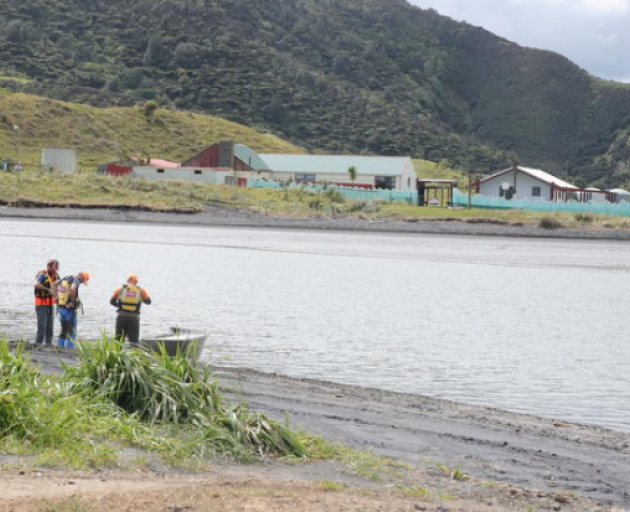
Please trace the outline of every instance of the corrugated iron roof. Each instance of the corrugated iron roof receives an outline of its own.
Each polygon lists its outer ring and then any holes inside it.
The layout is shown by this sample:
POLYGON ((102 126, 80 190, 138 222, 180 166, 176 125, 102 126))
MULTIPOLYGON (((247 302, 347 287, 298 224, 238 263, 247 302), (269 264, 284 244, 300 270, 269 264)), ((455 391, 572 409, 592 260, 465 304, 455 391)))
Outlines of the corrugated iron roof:
POLYGON ((334 155, 305 155, 271 154, 261 154, 260 156, 271 170, 279 172, 288 172, 306 174, 330 174, 343 175, 348 173, 348 168, 352 166, 356 167, 358 175, 383 176, 400 176, 406 165, 411 164, 410 158, 404 157, 360 156, 334 155))
POLYGON ((263 159, 249 147, 245 145, 241 144, 234 144, 234 155, 242 161, 257 171, 266 171, 270 170, 270 169, 263 159))
POLYGON ((558 187, 579 190, 579 188, 542 170, 519 166, 515 166, 498 172, 488 177, 481 179, 480 182, 485 182, 495 178, 513 170, 516 168, 518 171, 522 172, 550 185, 554 185, 558 187))
POLYGON ((137 157, 131 157, 131 160, 135 161, 143 165, 158 167, 163 168, 176 168, 181 167, 179 163, 174 162, 161 159, 150 159, 147 161, 144 159, 137 157))

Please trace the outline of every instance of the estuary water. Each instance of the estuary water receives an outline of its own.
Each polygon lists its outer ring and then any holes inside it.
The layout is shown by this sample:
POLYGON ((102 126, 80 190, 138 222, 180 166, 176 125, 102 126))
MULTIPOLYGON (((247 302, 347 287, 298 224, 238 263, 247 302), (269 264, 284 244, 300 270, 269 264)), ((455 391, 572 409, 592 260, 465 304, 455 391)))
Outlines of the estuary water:
POLYGON ((60 260, 63 276, 87 270, 92 276, 89 286, 80 289, 85 308, 79 327, 79 335, 91 338, 113 330, 115 311, 109 304, 110 295, 129 273, 136 273, 154 301, 142 310, 142 335, 164 333, 173 324, 209 331, 206 358, 217 364, 412 393, 630 431, 630 343, 627 324, 630 301, 630 244, 616 241, 543 240, 451 236, 201 227, 49 221, 0 220, 0 336, 34 338, 35 324, 32 289, 35 274, 51 256, 60 260))

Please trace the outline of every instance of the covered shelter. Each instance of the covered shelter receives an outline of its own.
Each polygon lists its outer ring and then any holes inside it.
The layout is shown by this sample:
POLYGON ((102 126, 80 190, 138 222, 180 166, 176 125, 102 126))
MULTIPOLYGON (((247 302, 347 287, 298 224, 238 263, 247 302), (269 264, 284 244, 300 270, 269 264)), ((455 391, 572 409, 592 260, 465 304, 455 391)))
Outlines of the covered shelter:
POLYGON ((453 201, 454 190, 458 184, 457 180, 441 179, 427 179, 417 179, 418 201, 418 206, 450 206, 453 201))

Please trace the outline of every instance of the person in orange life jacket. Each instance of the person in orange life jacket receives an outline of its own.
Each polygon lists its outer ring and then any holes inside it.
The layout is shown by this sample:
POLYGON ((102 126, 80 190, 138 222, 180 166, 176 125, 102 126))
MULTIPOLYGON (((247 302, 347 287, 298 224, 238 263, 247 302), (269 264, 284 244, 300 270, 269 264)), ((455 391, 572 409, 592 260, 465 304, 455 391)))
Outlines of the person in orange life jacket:
POLYGON ((61 326, 61 332, 57 341, 57 346, 60 347, 72 348, 76 339, 78 321, 77 310, 80 305, 79 292, 79 287, 83 284, 87 285, 90 278, 89 272, 82 271, 75 276, 67 276, 55 282, 55 289, 56 293, 58 310, 61 326))
POLYGON ((110 300, 110 304, 118 308, 115 329, 115 337, 122 340, 127 336, 131 345, 137 345, 139 341, 140 325, 140 310, 142 303, 149 305, 151 303, 151 299, 147 291, 143 288, 138 286, 138 275, 129 275, 126 284, 119 287, 115 290, 110 300))
POLYGON ((47 268, 37 273, 34 287, 35 305, 37 320, 37 330, 35 342, 38 346, 44 344, 48 345, 52 345, 54 322, 54 308, 55 298, 53 292, 53 283, 59 279, 58 271, 59 267, 59 263, 57 259, 52 259, 47 262, 47 268))

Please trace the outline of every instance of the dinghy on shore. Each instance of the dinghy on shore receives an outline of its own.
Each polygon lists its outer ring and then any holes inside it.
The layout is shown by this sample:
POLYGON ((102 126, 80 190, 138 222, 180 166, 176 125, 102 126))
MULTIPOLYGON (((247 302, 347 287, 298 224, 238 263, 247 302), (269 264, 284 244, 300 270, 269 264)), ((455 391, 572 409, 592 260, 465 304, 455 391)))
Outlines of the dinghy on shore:
POLYGON ((178 349, 181 354, 188 353, 197 360, 199 360, 204 347, 207 336, 206 333, 184 328, 176 327, 170 327, 170 332, 166 334, 149 337, 140 339, 140 345, 151 350, 159 351, 162 344, 170 357, 177 355, 178 349), (194 351, 191 347, 195 346, 194 351))

